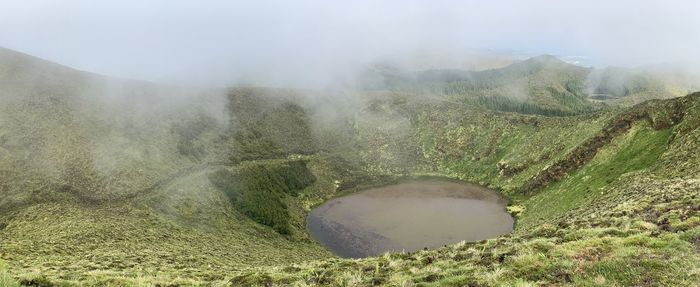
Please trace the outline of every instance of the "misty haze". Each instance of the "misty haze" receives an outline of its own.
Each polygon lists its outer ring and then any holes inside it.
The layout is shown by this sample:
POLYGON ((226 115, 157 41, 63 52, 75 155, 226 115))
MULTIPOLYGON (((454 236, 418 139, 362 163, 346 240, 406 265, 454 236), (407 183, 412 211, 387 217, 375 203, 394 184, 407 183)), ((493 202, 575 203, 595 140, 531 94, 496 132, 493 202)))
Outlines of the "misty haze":
POLYGON ((0 286, 696 286, 700 279, 700 30, 700 5, 692 1, 459 1, 197 1, 59 1, 33 0, 0 4, 0 286))

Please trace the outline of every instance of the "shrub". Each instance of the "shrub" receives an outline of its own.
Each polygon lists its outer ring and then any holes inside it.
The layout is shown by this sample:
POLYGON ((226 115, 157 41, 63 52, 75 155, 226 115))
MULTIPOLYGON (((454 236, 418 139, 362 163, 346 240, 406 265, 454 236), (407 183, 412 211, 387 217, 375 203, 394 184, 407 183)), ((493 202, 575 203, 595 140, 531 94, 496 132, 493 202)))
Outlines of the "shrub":
POLYGON ((227 195, 235 207, 241 212, 258 223, 271 227, 281 234, 290 234, 291 230, 289 225, 290 217, 287 206, 284 200, 286 195, 296 196, 300 190, 312 184, 316 179, 307 167, 305 161, 294 161, 281 164, 257 164, 246 166, 235 172, 223 168, 209 175, 210 181, 227 195))

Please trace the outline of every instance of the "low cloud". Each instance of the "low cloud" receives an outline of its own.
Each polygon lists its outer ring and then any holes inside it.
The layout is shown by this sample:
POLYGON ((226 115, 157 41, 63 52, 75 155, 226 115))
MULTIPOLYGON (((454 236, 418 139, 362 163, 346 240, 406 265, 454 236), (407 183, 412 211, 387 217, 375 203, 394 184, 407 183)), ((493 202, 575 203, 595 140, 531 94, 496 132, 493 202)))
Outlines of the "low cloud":
MULTIPOLYGON (((683 63, 691 66, 700 61, 700 22, 694 13, 700 10, 700 3, 693 1, 555 1, 551 0, 511 1, 335 1, 308 0, 300 1, 135 1, 102 1, 72 0, 68 1, 28 0, 4 4, 0 12, 0 45, 81 69, 114 76, 179 83, 229 85, 239 83, 285 86, 314 86, 346 83, 355 71, 369 63, 385 59, 402 61, 423 54, 426 59, 436 59, 443 55, 456 55, 454 61, 461 62, 465 54, 532 55, 545 53, 575 58, 581 65, 637 66, 658 63, 683 63)), ((419 67, 431 65, 420 61, 419 67)))

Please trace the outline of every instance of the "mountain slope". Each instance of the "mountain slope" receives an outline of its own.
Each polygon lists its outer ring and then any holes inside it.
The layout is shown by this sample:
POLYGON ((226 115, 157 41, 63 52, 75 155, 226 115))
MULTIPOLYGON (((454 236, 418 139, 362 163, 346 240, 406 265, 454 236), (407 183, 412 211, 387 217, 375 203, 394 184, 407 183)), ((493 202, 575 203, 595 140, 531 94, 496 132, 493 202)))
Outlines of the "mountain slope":
MULTIPOLYGON (((9 51, 1 51, 0 175, 0 281, 38 286, 142 285, 360 285, 490 286, 505 285, 661 285, 690 286, 700 278, 698 197, 700 168, 697 150, 700 139, 700 93, 676 99, 652 101, 624 110, 604 108, 573 116, 557 117, 498 111, 471 104, 462 95, 428 96, 403 88, 342 94, 245 87, 226 90, 190 89, 92 75, 9 51), (338 259, 308 237, 303 221, 310 208, 338 195, 415 176, 441 176, 484 184, 511 198, 510 211, 519 217, 514 233, 477 243, 463 243, 433 250, 354 260, 338 259)), ((456 73, 457 82, 469 82, 478 93, 491 94, 513 81, 534 81, 527 85, 567 90, 565 78, 582 76, 586 69, 574 69, 548 56, 469 76, 456 73), (477 87, 493 78, 494 84, 477 87)), ((429 79, 417 88, 433 89, 429 79)))
MULTIPOLYGON (((544 187, 534 196, 514 197, 519 217, 515 232, 496 239, 473 243, 462 243, 431 251, 390 254, 375 258, 302 263, 290 267, 254 268, 234 276, 230 282, 232 286, 241 285, 299 284, 340 286, 349 285, 367 286, 380 285, 466 286, 524 286, 547 285, 588 286, 693 286, 700 278, 700 257, 698 253, 700 234, 699 166, 691 149, 696 148, 700 124, 697 114, 700 97, 699 93, 675 100, 658 101, 635 107, 627 113, 636 114, 641 110, 658 112, 651 120, 641 117, 624 124, 632 127, 617 135, 566 177, 544 187), (682 165, 683 173, 679 174, 673 165, 682 165), (669 106, 677 113, 664 113, 669 106)), ((624 115, 611 118, 605 126, 616 125, 624 115)), ((591 145, 595 142, 583 141, 580 146, 591 145)))
POLYGON ((650 99, 670 98, 682 96, 698 88, 700 79, 688 70, 665 67, 651 67, 630 69, 624 68, 613 68, 597 69, 581 67, 564 62, 553 56, 544 55, 517 62, 501 68, 479 71, 453 70, 432 70, 409 72, 396 69, 387 69, 375 71, 375 82, 382 83, 369 85, 367 89, 390 89, 420 94, 426 96, 438 95, 446 97, 453 101, 462 102, 492 110, 554 116, 566 116, 584 113, 599 109, 606 105, 628 107, 650 99))
POLYGON ((384 75, 384 88, 406 91, 422 94, 435 94, 448 96, 451 100, 464 101, 472 105, 479 105, 489 109, 548 115, 568 115, 592 110, 594 105, 586 99, 584 83, 590 69, 568 64, 559 60, 555 57, 545 55, 518 62, 502 68, 480 71, 444 70, 432 70, 408 73, 404 72, 397 72, 384 75))

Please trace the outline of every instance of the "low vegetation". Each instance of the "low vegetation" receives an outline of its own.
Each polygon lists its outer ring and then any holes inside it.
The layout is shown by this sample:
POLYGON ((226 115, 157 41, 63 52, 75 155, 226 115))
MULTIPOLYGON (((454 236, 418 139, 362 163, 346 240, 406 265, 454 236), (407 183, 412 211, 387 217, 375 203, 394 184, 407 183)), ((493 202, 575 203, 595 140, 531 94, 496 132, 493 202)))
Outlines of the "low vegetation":
POLYGON ((87 100, 101 91, 80 91, 87 86, 116 85, 135 96, 154 92, 148 83, 118 82, 40 62, 16 67, 13 80, 0 74, 0 78, 17 97, 4 103, 0 117, 0 273, 1 286, 374 286, 695 286, 700 280, 700 195, 700 93, 672 99, 650 101, 630 108, 612 107, 587 100, 580 82, 589 73, 546 56, 502 69, 478 73, 426 72, 409 82, 402 74, 386 80, 382 91, 363 91, 329 102, 311 92, 255 88, 227 89, 223 102, 212 99, 210 105, 176 106, 139 113, 127 102, 107 107, 103 103, 87 100), (336 258, 307 235, 304 219, 310 208, 336 196, 417 176, 440 176, 483 184, 512 199, 508 210, 518 219, 513 233, 480 242, 464 242, 438 249, 353 260, 336 258), (527 99, 502 98, 514 89, 509 83, 525 83, 527 99), (209 106, 224 107, 223 116, 215 116, 209 106))
POLYGON ((282 162, 276 165, 245 165, 234 172, 222 168, 213 173, 209 177, 213 184, 227 195, 231 200, 235 208, 258 223, 269 226, 281 234, 291 234, 289 222, 290 218, 287 204, 285 202, 287 196, 297 196, 299 192, 314 182, 315 178, 306 166, 306 162, 302 161, 282 162))
MULTIPOLYGON (((463 243, 431 251, 391 254, 380 257, 360 260, 327 260, 271 269, 255 268, 231 279, 231 285, 295 285, 367 286, 376 285, 409 286, 529 286, 552 285, 595 286, 693 286, 700 278, 700 260, 697 235, 700 229, 700 181, 695 177, 678 178, 661 176, 665 157, 680 140, 670 135, 679 133, 679 127, 685 124, 696 125, 700 122, 685 122, 669 128, 654 129, 647 120, 634 121, 632 128, 609 143, 578 170, 530 196, 511 194, 515 201, 512 206, 519 206, 518 222, 513 233, 496 239, 473 243, 463 243)), ((688 97, 685 115, 693 114, 700 95, 688 97)), ((668 102, 657 102, 662 106, 668 102)))

